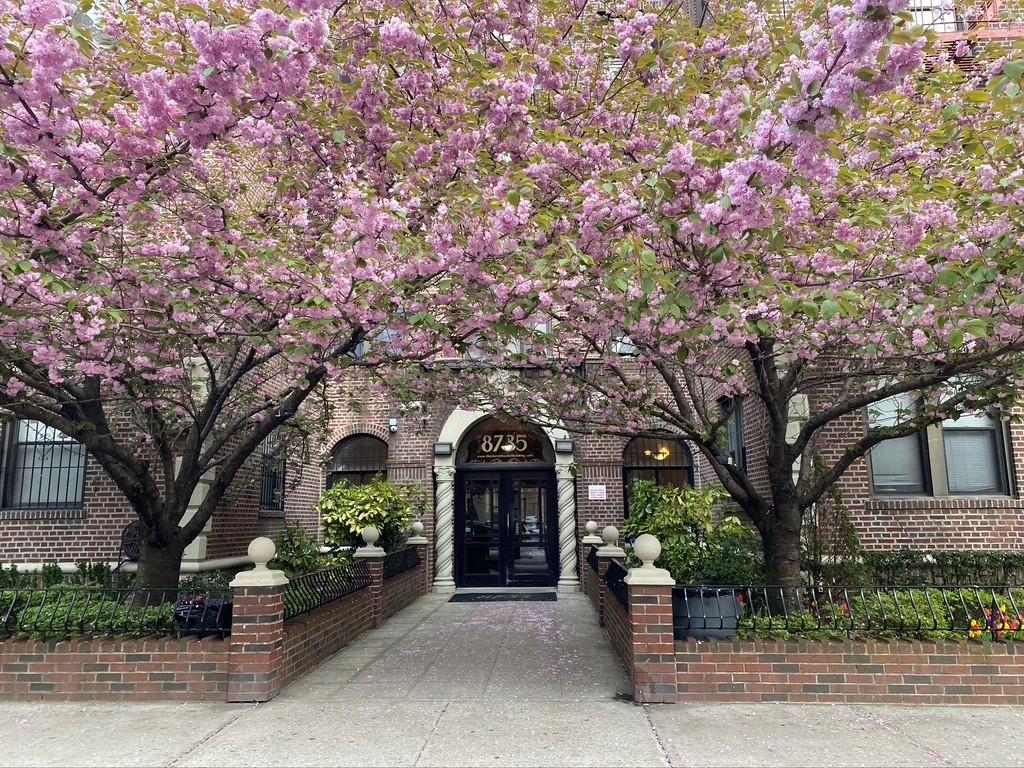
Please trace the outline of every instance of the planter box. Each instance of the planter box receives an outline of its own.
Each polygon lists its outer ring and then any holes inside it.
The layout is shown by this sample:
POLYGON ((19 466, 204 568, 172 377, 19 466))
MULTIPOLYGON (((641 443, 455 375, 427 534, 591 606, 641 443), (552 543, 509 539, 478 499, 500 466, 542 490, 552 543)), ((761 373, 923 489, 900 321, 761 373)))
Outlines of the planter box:
POLYGON ((691 638, 699 640, 712 638, 727 639, 735 636, 739 617, 741 612, 741 606, 735 592, 726 589, 704 588, 706 589, 673 590, 673 626, 675 639, 680 640, 691 638))

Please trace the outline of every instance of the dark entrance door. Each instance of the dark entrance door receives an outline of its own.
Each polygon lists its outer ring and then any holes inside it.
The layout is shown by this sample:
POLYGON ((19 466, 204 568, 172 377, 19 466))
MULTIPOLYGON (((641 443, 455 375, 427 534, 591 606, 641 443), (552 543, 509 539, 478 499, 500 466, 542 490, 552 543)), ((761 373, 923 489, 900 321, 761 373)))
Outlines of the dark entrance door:
POLYGON ((456 489, 456 584, 462 587, 552 586, 557 583, 557 521, 555 517, 555 481, 553 470, 523 470, 479 471, 460 471, 456 489))

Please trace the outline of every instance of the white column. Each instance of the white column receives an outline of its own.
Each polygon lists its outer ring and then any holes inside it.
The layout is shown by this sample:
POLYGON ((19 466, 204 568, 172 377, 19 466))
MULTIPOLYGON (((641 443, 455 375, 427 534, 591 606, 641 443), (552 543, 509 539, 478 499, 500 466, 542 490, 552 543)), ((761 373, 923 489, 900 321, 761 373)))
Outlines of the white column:
POLYGON ((453 592, 455 588, 453 576, 454 552, 454 484, 456 471, 454 467, 435 467, 436 485, 435 530, 435 578, 433 586, 435 592, 453 592))
POLYGON ((560 575, 557 586, 558 592, 576 592, 579 588, 579 579, 577 573, 577 550, 575 485, 571 465, 567 464, 556 465, 559 538, 559 553, 560 575))

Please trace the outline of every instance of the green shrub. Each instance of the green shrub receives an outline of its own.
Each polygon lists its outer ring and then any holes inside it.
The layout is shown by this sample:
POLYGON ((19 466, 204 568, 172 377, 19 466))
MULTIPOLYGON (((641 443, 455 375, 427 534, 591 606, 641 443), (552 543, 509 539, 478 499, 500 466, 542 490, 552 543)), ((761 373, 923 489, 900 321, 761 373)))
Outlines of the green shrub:
POLYGON ((296 522, 287 522, 275 539, 276 555, 269 565, 270 568, 282 570, 290 577, 320 570, 328 565, 329 558, 322 553, 319 543, 306 530, 302 525, 296 522))
MULTIPOLYGON (((624 534, 631 540, 644 533, 655 535, 663 546, 657 565, 668 570, 678 584, 745 585, 760 582, 763 572, 763 560, 757 534, 735 517, 728 515, 715 524, 714 513, 715 505, 724 498, 724 493, 715 489, 703 490, 662 486, 650 481, 638 481, 630 487, 630 514, 624 525, 624 534)), ((634 555, 630 555, 630 566, 638 564, 634 555)))
POLYGON ((1016 551, 927 550, 906 549, 902 550, 863 552, 862 557, 872 583, 895 585, 913 585, 934 584, 957 585, 999 585, 1011 583, 1020 584, 1024 579, 1024 552, 1016 551))
POLYGON ((325 540, 332 547, 356 547, 362 545, 361 533, 368 525, 377 528, 381 535, 378 545, 389 551, 397 549, 402 539, 407 533, 414 514, 414 509, 423 503, 420 492, 412 488, 396 485, 377 475, 369 483, 362 485, 352 485, 342 482, 329 489, 315 506, 321 517, 325 540))
POLYGON ((1013 589, 993 600, 991 595, 971 589, 891 589, 883 591, 866 589, 831 594, 831 601, 822 596, 814 602, 781 618, 763 605, 747 606, 739 622, 738 635, 743 638, 828 640, 833 639, 894 639, 962 642, 969 639, 1024 641, 1024 589, 1013 589))
POLYGON ((142 636, 154 634, 174 634, 178 628, 173 618, 174 603, 166 603, 160 606, 134 607, 130 599, 124 603, 91 589, 87 598, 83 591, 78 595, 71 591, 58 591, 41 605, 31 604, 21 609, 20 620, 22 626, 30 637, 41 639, 84 636, 142 636))
POLYGON ((233 577, 226 571, 212 571, 188 575, 179 582, 179 592, 184 593, 202 593, 229 589, 229 584, 233 577))
POLYGON ((40 573, 40 579, 42 587, 48 587, 64 583, 65 580, 63 572, 59 565, 54 562, 43 564, 40 573))
MULTIPOLYGON (((870 582, 868 571, 863 561, 859 538, 838 485, 833 485, 823 497, 804 513, 801 525, 801 568, 811 585, 834 585, 851 586, 864 585, 870 582)), ((819 457, 815 456, 813 465, 815 474, 820 475, 826 471, 819 457)))

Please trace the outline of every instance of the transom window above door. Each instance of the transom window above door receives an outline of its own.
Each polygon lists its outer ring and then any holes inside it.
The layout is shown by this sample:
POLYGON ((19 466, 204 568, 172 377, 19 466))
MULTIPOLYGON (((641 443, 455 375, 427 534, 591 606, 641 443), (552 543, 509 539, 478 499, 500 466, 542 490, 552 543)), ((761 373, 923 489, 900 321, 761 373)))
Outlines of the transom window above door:
POLYGON ((351 436, 340 442, 333 452, 327 468, 326 488, 330 488, 339 482, 345 481, 352 485, 361 485, 369 483, 375 475, 387 476, 388 444, 384 441, 371 435, 361 434, 351 436))
POLYGON ((554 462, 553 452, 547 436, 535 426, 510 419, 489 418, 481 422, 471 429, 460 442, 457 460, 458 465, 474 464, 513 463, 543 463, 550 464, 554 462))

